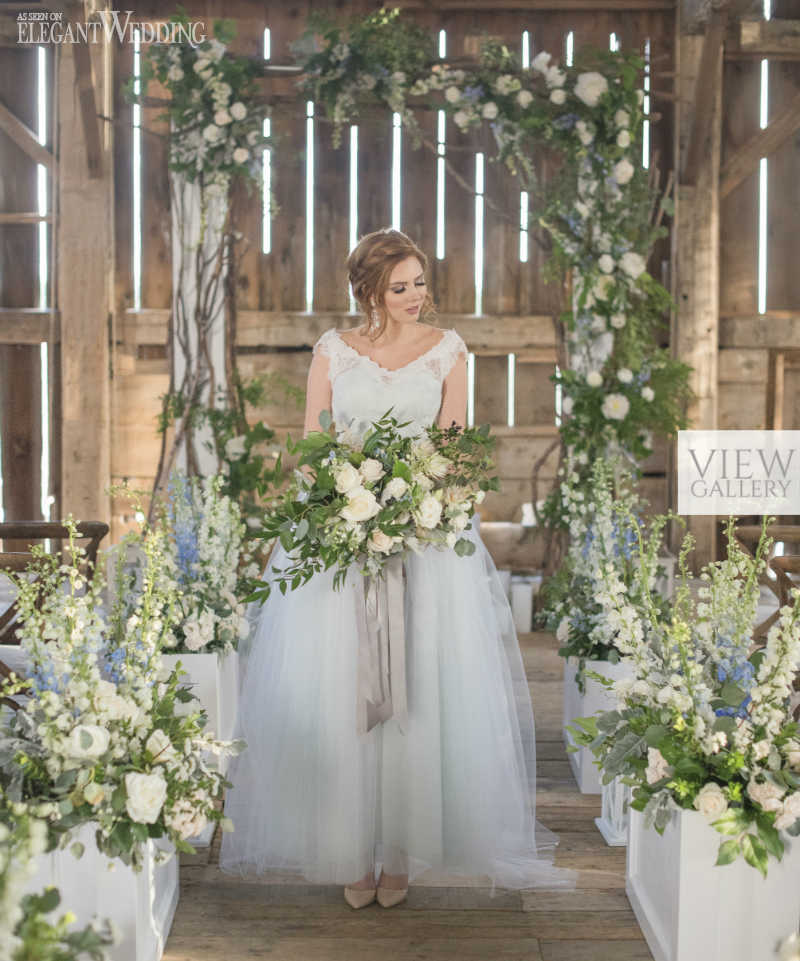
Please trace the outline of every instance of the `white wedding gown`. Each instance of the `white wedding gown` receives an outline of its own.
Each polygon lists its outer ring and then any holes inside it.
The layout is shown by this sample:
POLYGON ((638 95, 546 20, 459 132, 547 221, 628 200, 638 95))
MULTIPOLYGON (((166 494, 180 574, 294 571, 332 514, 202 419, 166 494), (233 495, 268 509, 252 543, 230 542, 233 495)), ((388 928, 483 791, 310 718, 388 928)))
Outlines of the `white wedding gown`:
MULTIPOLYGON (((364 735, 357 734, 357 603, 364 604, 363 577, 351 566, 342 590, 333 589, 333 568, 284 596, 275 588, 263 606, 250 612, 255 624, 243 657, 238 736, 245 738, 248 748, 232 761, 225 810, 235 829, 223 835, 220 864, 224 871, 237 874, 299 873, 311 882, 346 884, 359 880, 377 863, 390 874, 408 873, 411 881, 426 871, 491 881, 492 887, 573 886, 574 874, 551 866, 556 837, 535 822, 535 748, 533 711, 511 612, 494 564, 476 530, 464 532, 477 548, 470 557, 431 548, 406 557, 405 619, 408 722, 404 734, 392 717, 364 735)), ((443 380, 466 345, 454 329, 448 330, 433 348, 401 369, 390 371, 356 352, 331 328, 314 345, 329 356, 333 420, 359 433, 393 406, 393 414, 412 435, 436 420, 441 404, 443 380)), ((287 555, 278 543, 269 564, 284 567, 287 555)))

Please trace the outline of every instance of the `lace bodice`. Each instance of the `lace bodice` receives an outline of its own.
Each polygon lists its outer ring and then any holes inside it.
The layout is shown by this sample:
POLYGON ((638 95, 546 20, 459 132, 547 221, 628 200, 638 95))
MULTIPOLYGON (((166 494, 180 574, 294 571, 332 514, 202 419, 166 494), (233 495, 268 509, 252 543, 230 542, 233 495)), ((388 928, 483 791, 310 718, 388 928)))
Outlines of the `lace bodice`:
POLYGON ((458 357, 467 353, 466 344, 454 328, 448 329, 430 349, 400 368, 389 370, 356 350, 343 339, 334 327, 320 336, 312 352, 322 351, 329 358, 329 374, 332 390, 332 415, 338 429, 347 428, 360 437, 372 421, 376 420, 393 406, 392 415, 400 422, 411 421, 401 432, 409 437, 435 421, 441 407, 443 383, 458 357))

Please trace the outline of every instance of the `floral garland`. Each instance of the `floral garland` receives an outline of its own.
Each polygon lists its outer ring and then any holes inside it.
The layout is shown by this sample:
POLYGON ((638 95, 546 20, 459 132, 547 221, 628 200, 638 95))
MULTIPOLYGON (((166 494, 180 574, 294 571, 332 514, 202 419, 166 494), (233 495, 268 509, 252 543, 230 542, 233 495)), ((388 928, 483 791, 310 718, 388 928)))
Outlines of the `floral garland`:
MULTIPOLYGON (((620 709, 576 722, 575 741, 591 747, 608 779, 621 776, 634 785, 633 808, 644 812, 647 823, 662 831, 675 808, 697 809, 723 837, 717 863, 726 865, 740 856, 766 876, 770 856, 780 860, 785 847, 780 831, 800 835, 800 738, 791 711, 791 697, 800 651, 800 591, 795 590, 767 635, 765 647, 754 649, 752 633, 769 539, 763 533, 754 558, 740 548, 729 520, 727 558, 704 567, 698 599, 693 601, 687 582, 685 561, 693 540, 687 535, 680 556, 682 579, 670 617, 663 617, 653 605, 642 609, 610 564, 602 569, 603 588, 597 595, 618 651, 634 665, 635 677, 615 683, 620 709)), ((641 581, 647 584, 650 552, 642 547, 641 581)))
POLYGON ((334 125, 334 143, 339 143, 342 125, 358 120, 360 106, 377 102, 398 113, 417 146, 421 139, 413 108, 443 109, 462 132, 489 123, 498 149, 495 158, 519 177, 521 187, 539 195, 531 158, 542 144, 555 149, 564 160, 556 183, 548 184, 539 212, 531 215, 553 240, 552 271, 573 277, 573 305, 561 318, 569 332, 569 366, 558 378, 562 393, 562 436, 568 448, 594 458, 612 449, 624 452, 635 461, 651 454, 651 432, 670 433, 684 425, 683 405, 687 397, 688 367, 657 347, 655 333, 671 303, 668 292, 645 271, 648 254, 664 229, 651 222, 651 210, 659 206, 647 173, 636 160, 643 120, 643 93, 636 85, 643 62, 635 55, 604 52, 575 67, 558 66, 547 52, 537 54, 530 70, 523 70, 507 48, 493 41, 485 42, 477 65, 455 70, 436 56, 431 33, 399 19, 396 8, 338 25, 324 15, 312 16, 308 30, 292 49, 305 74, 299 84, 305 96, 322 103, 334 125))

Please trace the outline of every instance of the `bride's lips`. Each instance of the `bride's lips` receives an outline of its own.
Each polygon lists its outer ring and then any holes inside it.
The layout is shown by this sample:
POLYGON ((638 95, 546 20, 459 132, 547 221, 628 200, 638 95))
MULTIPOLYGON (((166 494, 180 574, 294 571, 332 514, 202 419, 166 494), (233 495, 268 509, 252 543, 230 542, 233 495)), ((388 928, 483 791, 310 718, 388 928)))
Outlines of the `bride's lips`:
POLYGON ((419 309, 419 305, 416 306, 412 308, 407 308, 407 312, 412 313, 416 313, 419 309))

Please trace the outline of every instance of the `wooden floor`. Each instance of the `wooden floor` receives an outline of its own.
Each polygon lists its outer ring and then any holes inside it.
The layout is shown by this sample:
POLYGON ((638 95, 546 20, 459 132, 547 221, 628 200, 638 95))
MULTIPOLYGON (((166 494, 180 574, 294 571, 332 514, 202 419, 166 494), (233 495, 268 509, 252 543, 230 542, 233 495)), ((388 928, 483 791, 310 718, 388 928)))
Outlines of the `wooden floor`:
POLYGON ((537 721, 538 773, 537 818, 561 836, 556 864, 579 870, 578 886, 573 892, 539 891, 509 893, 490 899, 487 888, 412 885, 406 903, 387 911, 376 904, 355 912, 344 903, 340 887, 244 882, 222 875, 217 866, 218 839, 209 851, 181 859, 181 896, 164 961, 238 961, 260 958, 283 961, 473 961, 652 961, 624 892, 625 848, 608 848, 592 822, 599 813, 599 798, 578 794, 561 739, 562 669, 552 634, 530 634, 520 637, 537 721))

